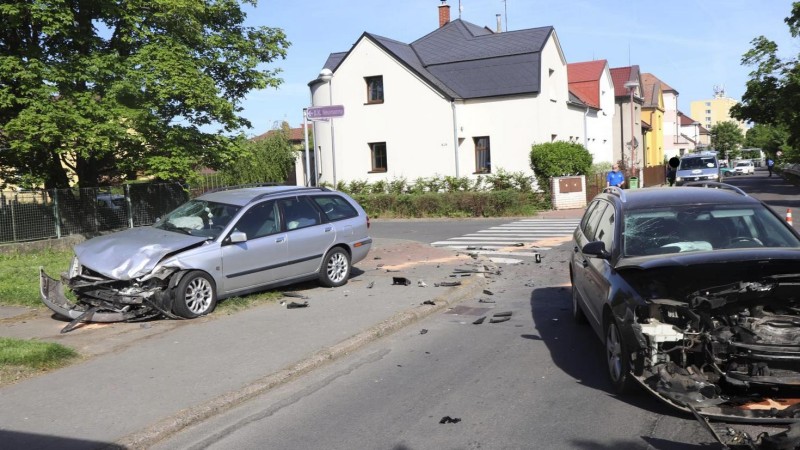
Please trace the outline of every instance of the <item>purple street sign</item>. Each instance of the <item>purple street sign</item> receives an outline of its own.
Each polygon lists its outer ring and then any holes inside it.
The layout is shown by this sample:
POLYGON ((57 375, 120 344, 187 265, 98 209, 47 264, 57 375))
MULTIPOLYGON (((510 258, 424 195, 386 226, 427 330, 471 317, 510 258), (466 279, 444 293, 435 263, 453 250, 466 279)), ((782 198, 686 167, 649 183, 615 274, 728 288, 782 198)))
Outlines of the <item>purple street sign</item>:
POLYGON ((344 115, 344 105, 328 105, 330 106, 311 107, 307 108, 307 117, 310 119, 320 119, 325 118, 340 117, 344 115))

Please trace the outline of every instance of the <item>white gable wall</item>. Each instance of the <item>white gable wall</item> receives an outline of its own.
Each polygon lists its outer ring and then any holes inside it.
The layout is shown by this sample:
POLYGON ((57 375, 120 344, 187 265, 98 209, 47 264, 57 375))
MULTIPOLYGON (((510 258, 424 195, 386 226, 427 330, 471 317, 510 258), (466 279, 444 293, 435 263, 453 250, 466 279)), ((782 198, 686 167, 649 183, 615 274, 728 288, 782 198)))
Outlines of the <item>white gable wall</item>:
MULTIPOLYGON (((404 177, 410 181, 418 177, 430 176, 434 173, 450 175, 454 173, 453 131, 451 103, 368 39, 361 39, 335 72, 332 80, 333 90, 333 104, 344 104, 345 116, 333 120, 336 156, 336 181, 366 180, 370 182, 395 179, 404 177), (372 168, 369 143, 385 141, 387 152, 387 172, 370 173, 372 168), (367 91, 365 76, 383 76, 384 104, 367 104, 367 91)), ((321 147, 322 175, 319 181, 333 184, 333 167, 330 152, 330 124, 318 121, 316 146, 321 147)), ((312 87, 312 101, 315 106, 330 105, 328 84, 319 84, 312 87)))
MULTIPOLYGON (((474 138, 485 136, 490 137, 490 151, 493 173, 501 168, 510 172, 522 171, 531 175, 529 155, 532 144, 560 140, 584 143, 583 113, 567 107, 568 95, 567 66, 554 32, 548 40, 541 54, 541 93, 535 94, 455 101, 455 115, 451 102, 367 38, 360 39, 333 75, 333 104, 343 104, 345 109, 344 117, 334 119, 336 181, 366 180, 372 182, 405 178, 410 182, 419 177, 444 176, 477 177, 474 138), (387 172, 371 173, 371 159, 369 146, 370 142, 387 142, 387 172), (367 104, 365 76, 383 76, 384 104, 367 104), (458 173, 456 173, 456 153, 454 149, 454 130, 458 138, 458 173)), ((334 183, 329 123, 316 122, 316 145, 321 154, 321 182, 334 183)), ((328 83, 312 84, 312 101, 314 106, 330 105, 328 83)))
POLYGON ((600 106, 600 111, 590 111, 587 117, 587 136, 585 145, 592 155, 594 163, 605 162, 611 163, 616 160, 613 153, 613 131, 614 117, 616 109, 613 83, 608 66, 606 65, 601 75, 599 82, 600 90, 599 94, 600 106))
MULTIPOLYGON (((680 147, 686 147, 684 139, 680 139, 679 132, 678 101, 678 97, 674 91, 663 91, 664 109, 663 127, 664 139, 664 155, 668 158, 677 155, 680 147), (683 145, 679 144, 684 141, 683 145)), ((662 164, 659 161, 654 164, 662 164)))

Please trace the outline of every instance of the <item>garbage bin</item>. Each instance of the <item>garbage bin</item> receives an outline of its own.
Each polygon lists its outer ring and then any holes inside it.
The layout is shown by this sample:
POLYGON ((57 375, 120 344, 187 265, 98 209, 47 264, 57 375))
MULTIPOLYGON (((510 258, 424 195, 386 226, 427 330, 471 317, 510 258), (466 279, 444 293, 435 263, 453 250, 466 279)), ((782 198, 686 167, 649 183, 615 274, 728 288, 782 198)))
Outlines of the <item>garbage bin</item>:
POLYGON ((638 177, 630 177, 629 180, 629 189, 638 189, 639 185, 639 182, 638 177))

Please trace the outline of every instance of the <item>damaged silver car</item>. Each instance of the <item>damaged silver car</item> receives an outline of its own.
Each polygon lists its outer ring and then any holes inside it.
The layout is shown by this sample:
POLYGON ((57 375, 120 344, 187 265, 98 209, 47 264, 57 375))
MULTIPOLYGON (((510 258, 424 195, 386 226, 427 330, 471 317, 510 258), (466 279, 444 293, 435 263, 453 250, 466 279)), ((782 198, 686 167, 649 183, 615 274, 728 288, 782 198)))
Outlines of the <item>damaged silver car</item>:
POLYGON ((219 299, 315 278, 323 285, 333 287, 344 285, 350 276, 351 265, 365 258, 370 249, 372 240, 368 235, 369 220, 363 209, 350 196, 323 188, 302 188, 290 186, 268 186, 224 190, 205 194, 184 204, 151 226, 135 228, 94 238, 77 245, 69 270, 58 281, 40 270, 40 288, 42 301, 58 315, 72 320, 64 332, 81 322, 112 322, 142 320, 159 316, 174 318, 194 318, 211 312, 219 299), (65 286, 73 293, 74 301, 65 296, 65 286))
POLYGON ((800 420, 800 234, 768 207, 732 185, 705 182, 704 187, 654 188, 631 191, 609 188, 591 202, 573 238, 574 251, 569 266, 572 288, 573 315, 577 321, 589 323, 603 342, 608 375, 618 394, 637 384, 672 406, 708 419, 735 422, 790 423, 800 420))

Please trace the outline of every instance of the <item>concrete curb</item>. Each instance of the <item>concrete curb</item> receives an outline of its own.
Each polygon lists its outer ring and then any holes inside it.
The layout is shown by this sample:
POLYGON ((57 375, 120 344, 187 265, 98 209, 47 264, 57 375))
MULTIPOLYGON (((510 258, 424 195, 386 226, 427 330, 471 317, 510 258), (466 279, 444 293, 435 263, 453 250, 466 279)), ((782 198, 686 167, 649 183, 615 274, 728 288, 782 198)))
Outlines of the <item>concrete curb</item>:
POLYGON ((188 427, 201 422, 235 407, 242 403, 324 365, 347 355, 374 341, 391 334, 413 323, 462 301, 478 287, 486 283, 486 278, 480 273, 463 281, 460 286, 454 287, 434 299, 435 305, 421 305, 408 310, 396 313, 391 317, 339 343, 321 350, 285 368, 254 381, 238 390, 223 394, 205 403, 184 409, 147 428, 124 437, 106 448, 111 449, 125 448, 138 449, 148 448, 160 441, 188 427))

